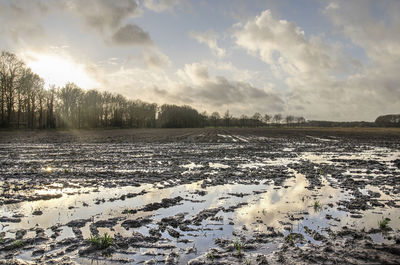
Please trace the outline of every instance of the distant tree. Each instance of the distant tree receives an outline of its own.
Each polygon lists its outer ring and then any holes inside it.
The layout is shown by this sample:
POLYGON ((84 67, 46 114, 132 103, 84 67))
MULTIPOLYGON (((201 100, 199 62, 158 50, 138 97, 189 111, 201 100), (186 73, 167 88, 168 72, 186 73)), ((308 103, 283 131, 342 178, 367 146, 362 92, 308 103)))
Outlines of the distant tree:
POLYGON ((287 115, 285 118, 285 119, 287 126, 289 126, 293 123, 295 119, 294 116, 290 115, 287 115))
POLYGON ((268 125, 272 118, 273 117, 267 114, 265 114, 264 117, 264 122, 268 125))
POLYGON ((102 119, 101 117, 103 127, 109 127, 111 124, 112 106, 112 101, 113 95, 109 92, 106 91, 102 93, 102 119))
POLYGON ((243 114, 242 116, 241 114, 240 121, 240 125, 241 127, 245 127, 248 126, 248 122, 249 120, 248 116, 243 114))
POLYGON ((391 114, 387 115, 383 115, 376 118, 375 123, 377 125, 383 127, 400 127, 400 114, 391 114))
POLYGON ((50 88, 47 92, 46 102, 47 108, 47 123, 46 127, 49 128, 56 128, 56 124, 54 112, 55 99, 57 92, 57 91, 54 85, 50 87, 50 88))
POLYGON ((280 124, 280 123, 282 119, 282 115, 280 114, 275 114, 273 118, 273 119, 277 125, 280 124))
POLYGON ((217 112, 213 112, 210 117, 211 123, 214 127, 217 127, 218 123, 220 119, 220 114, 217 112))
POLYGON ((202 119, 201 124, 202 122, 201 127, 205 127, 206 126, 209 119, 209 117, 206 111, 203 111, 200 115, 201 117, 201 121, 202 119))
POLYGON ((15 54, 3 51, 0 56, 0 83, 1 95, 0 99, 1 115, 1 123, 3 126, 7 126, 11 123, 12 115, 14 111, 15 95, 17 85, 24 73, 24 63, 15 56, 15 54))
POLYGON ((302 124, 306 122, 305 118, 301 116, 297 117, 295 117, 295 119, 298 125, 302 124))
POLYGON ((100 125, 100 121, 102 102, 102 94, 95 90, 90 90, 85 92, 82 96, 82 124, 84 127, 95 128, 99 126, 100 125))
POLYGON ((189 106, 178 106, 165 104, 160 107, 159 115, 158 113, 158 119, 161 127, 168 128, 180 128, 201 127, 203 119, 201 115, 194 109, 189 106))
POLYGON ((232 117, 232 116, 229 111, 228 109, 225 113, 223 118, 225 123, 225 126, 229 127, 231 124, 230 124, 232 117))
POLYGON ((60 113, 61 123, 63 127, 80 128, 81 114, 81 108, 82 98, 84 94, 83 90, 73 83, 68 83, 58 91, 58 95, 59 101, 58 110, 60 113))
MULTIPOLYGON (((120 127, 140 128, 145 127, 202 127, 207 125, 216 126, 261 126, 264 122, 269 123, 273 120, 277 124, 281 124, 282 114, 277 114, 272 117, 266 114, 263 118, 259 112, 250 117, 243 115, 239 118, 233 117, 227 109, 222 118, 218 112, 213 112, 209 117, 206 112, 200 113, 189 106, 163 105, 159 107, 155 104, 129 99, 121 95, 107 92, 100 92, 96 90, 84 90, 72 83, 68 83, 64 86, 59 88, 52 86, 46 90, 43 79, 29 68, 14 54, 7 52, 1 52, 0 57, 0 126, 7 127, 43 128, 54 128, 58 127, 73 128, 120 127)), ((299 124, 306 121, 301 117, 286 116, 286 124, 294 124, 294 119, 299 124)))
POLYGON ((256 112, 252 117, 252 126, 256 126, 256 127, 262 124, 262 117, 260 113, 256 112))

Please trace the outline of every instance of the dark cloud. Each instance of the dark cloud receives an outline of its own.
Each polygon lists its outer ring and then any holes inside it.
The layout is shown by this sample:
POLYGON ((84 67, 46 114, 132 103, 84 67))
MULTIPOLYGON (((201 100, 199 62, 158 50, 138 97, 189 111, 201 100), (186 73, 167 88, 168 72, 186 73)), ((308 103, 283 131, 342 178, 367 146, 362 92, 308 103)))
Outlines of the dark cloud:
POLYGON ((113 43, 120 45, 152 45, 153 43, 148 33, 138 26, 133 24, 128 24, 120 28, 113 34, 112 39, 113 43))
POLYGON ((214 79, 211 79, 205 82, 200 86, 193 88, 191 92, 193 98, 198 99, 215 107, 223 105, 237 104, 246 106, 253 105, 252 107, 259 105, 264 109, 268 109, 268 111, 283 111, 284 101, 276 94, 268 93, 263 90, 253 86, 249 83, 243 82, 230 81, 224 77, 219 76, 214 79))
MULTIPOLYGON (((247 82, 232 81, 223 76, 211 77, 207 74, 199 77, 195 75, 187 75, 196 80, 191 85, 184 83, 177 83, 170 87, 166 88, 160 88, 154 85, 151 90, 158 102, 168 102, 178 104, 190 104, 201 110, 213 111, 215 110, 222 111, 229 109, 235 115, 239 115, 244 113, 251 114, 249 111, 255 111, 263 113, 270 113, 283 112, 285 109, 285 103, 279 94, 272 92, 267 92, 262 89, 258 88, 247 82)), ((186 75, 192 72, 196 73, 203 66, 195 64, 191 67, 186 67, 185 71, 186 75)))

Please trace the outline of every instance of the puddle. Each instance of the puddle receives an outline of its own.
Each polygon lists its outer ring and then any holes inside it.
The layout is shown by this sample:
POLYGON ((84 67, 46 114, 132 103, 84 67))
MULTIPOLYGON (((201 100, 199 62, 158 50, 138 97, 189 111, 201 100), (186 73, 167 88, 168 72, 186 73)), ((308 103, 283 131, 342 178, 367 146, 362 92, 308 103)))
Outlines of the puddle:
MULTIPOLYGON (((18 259, 33 260, 32 251, 43 247, 48 255, 65 249, 68 245, 50 251, 47 245, 78 238, 76 231, 80 232, 83 238, 69 255, 79 264, 92 264, 92 258, 79 256, 78 251, 84 247, 80 243, 92 235, 93 227, 102 235, 106 233, 115 238, 132 238, 137 231, 143 237, 151 238, 155 230, 161 234, 157 242, 142 242, 140 246, 130 243, 129 248, 117 249, 110 258, 97 257, 96 264, 120 264, 122 260, 139 263, 153 259, 163 263, 168 253, 178 253, 180 265, 219 247, 216 243, 217 238, 232 240, 251 240, 256 234, 274 232, 283 234, 266 243, 258 245, 257 251, 247 251, 267 255, 275 252, 289 235, 296 233, 304 237, 304 242, 295 244, 301 247, 307 243, 318 245, 333 232, 339 232, 345 227, 366 231, 377 228, 379 220, 390 218, 390 227, 396 232, 400 227, 399 194, 393 192, 396 187, 390 181, 399 170, 391 162, 399 157, 399 152, 388 148, 368 147, 352 152, 325 150, 316 144, 279 142, 279 140, 261 139, 278 146, 263 145, 251 143, 251 138, 219 134, 218 136, 242 144, 159 144, 151 147, 111 144, 101 150, 108 149, 95 158, 91 158, 100 145, 61 146, 53 150, 54 145, 31 145, 29 149, 20 144, 17 164, 25 168, 10 167, 0 171, 9 174, 26 174, 22 179, 1 183, 2 193, 22 198, 22 202, 2 204, 0 208, 0 217, 12 219, 20 218, 19 222, 3 221, 1 231, 5 233, 5 238, 15 239, 18 230, 27 230, 24 239, 37 238, 38 229, 43 229, 47 240, 30 249, 23 249, 18 252, 18 259), (182 214, 176 227, 164 224, 166 219, 182 214), (149 221, 127 228, 124 221, 144 219, 149 221), (31 172, 41 172, 45 177, 36 182, 29 179, 31 172), (81 227, 74 227, 67 224, 80 219, 87 219, 81 227), (73 155, 76 164, 71 163, 71 154, 75 148, 81 149, 82 155, 73 155), (358 198, 368 200, 366 209, 361 208, 358 198), (32 158, 39 150, 49 152, 47 156, 41 153, 37 159, 32 158), (112 225, 94 225, 111 219, 112 225), (84 174, 82 178, 67 178, 74 174, 84 174), (101 177, 90 179, 91 173, 101 177), (52 196, 44 201, 41 196, 52 196), (389 178, 388 183, 377 185, 389 178), (215 209, 213 213, 203 212, 215 209), (174 231, 180 235, 175 238, 174 231)), ((390 243, 394 240, 383 233, 374 232, 369 235, 375 243, 390 243)), ((334 144, 341 139, 310 138, 326 144, 334 144)), ((12 163, 2 154, 1 158, 5 164, 12 163)))

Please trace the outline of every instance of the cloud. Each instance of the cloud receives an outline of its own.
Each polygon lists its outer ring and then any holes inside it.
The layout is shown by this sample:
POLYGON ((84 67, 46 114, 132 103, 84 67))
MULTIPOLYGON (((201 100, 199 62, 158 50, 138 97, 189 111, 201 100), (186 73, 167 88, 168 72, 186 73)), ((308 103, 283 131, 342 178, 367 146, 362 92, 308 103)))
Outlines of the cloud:
POLYGON ((146 52, 143 57, 146 65, 147 67, 155 69, 160 68, 171 65, 171 62, 167 55, 166 55, 159 51, 154 51, 150 52, 146 52))
POLYGON ((277 77, 283 74, 292 75, 307 75, 307 77, 311 77, 317 74, 324 74, 328 71, 336 70, 339 71, 343 65, 344 58, 340 55, 340 51, 335 49, 327 45, 319 38, 314 36, 307 38, 304 31, 303 31, 293 23, 286 20, 274 18, 270 10, 266 10, 259 15, 244 24, 240 23, 234 26, 235 31, 234 36, 236 44, 245 49, 252 54, 258 54, 262 60, 272 66, 273 70, 276 71, 277 77))
POLYGON ((7 45, 11 47, 17 44, 24 45, 29 41, 32 43, 42 43, 42 39, 47 35, 44 27, 37 19, 37 17, 42 16, 47 13, 48 7, 47 2, 35 1, 24 1, 16 0, 14 1, 0 1, 0 34, 8 43, 7 45))
POLYGON ((109 29, 116 29, 127 19, 134 16, 138 14, 138 3, 134 0, 120 0, 116 1, 108 0, 87 0, 83 1, 77 0, 71 0, 69 1, 64 1, 64 7, 68 10, 76 14, 84 20, 88 25, 101 31, 109 29))
POLYGON ((217 34, 213 31, 212 30, 208 30, 208 31, 202 33, 193 31, 192 30, 189 34, 190 37, 196 40, 200 43, 205 44, 210 48, 214 55, 221 57, 225 56, 226 52, 226 51, 218 46, 217 41, 217 34))
MULTIPOLYGON (((59 39, 65 39, 65 36, 47 35, 46 30, 54 30, 51 25, 47 24, 45 17, 50 17, 55 14, 67 24, 63 30, 73 25, 74 20, 82 21, 92 29, 94 29, 100 33, 106 42, 112 39, 111 43, 127 45, 133 44, 136 45, 153 44, 148 33, 143 31, 138 25, 128 24, 124 25, 129 18, 136 16, 140 13, 136 0, 121 0, 117 1, 107 0, 87 0, 83 1, 75 0, 49 1, 35 0, 27 1, 17 0, 9 1, 5 0, 0 2, 0 22, 4 25, 0 29, 0 34, 9 36, 9 40, 22 43, 36 41, 39 45, 48 42, 48 43, 55 42, 59 39)), ((73 32, 80 32, 80 28, 73 32)))
POLYGON ((288 113, 299 113, 313 119, 354 120, 373 120, 382 113, 398 111, 400 92, 400 80, 395 73, 400 71, 399 63, 399 31, 400 25, 395 12, 389 16, 383 16, 391 22, 385 23, 376 20, 371 13, 365 12, 369 10, 367 1, 356 2, 338 1, 328 3, 324 12, 331 18, 333 25, 355 44, 364 49, 371 63, 362 65, 360 61, 345 53, 341 44, 330 44, 319 36, 307 36, 305 32, 294 23, 274 17, 271 11, 267 10, 243 23, 235 24, 233 37, 237 45, 265 62, 274 74, 277 82, 281 79, 288 88, 284 96, 287 105, 286 109, 288 113))
POLYGON ((144 4, 145 7, 153 11, 158 12, 162 12, 167 10, 170 11, 177 5, 182 1, 180 0, 144 0, 143 4, 144 4))
POLYGON ((232 81, 220 76, 206 80, 202 86, 194 88, 193 95, 195 99, 199 99, 204 103, 206 102, 216 108, 223 106, 228 106, 232 105, 236 108, 246 109, 249 105, 253 105, 254 108, 261 109, 264 111, 273 112, 283 111, 283 100, 276 94, 268 93, 258 88, 253 86, 249 83, 232 81))
POLYGON ((228 108, 236 115, 249 112, 249 106, 261 112, 278 112, 284 110, 284 102, 279 95, 272 90, 267 91, 256 87, 248 82, 230 80, 223 76, 210 76, 207 65, 197 63, 186 64, 185 67, 177 72, 178 76, 181 78, 181 82, 171 91, 176 91, 175 94, 179 97, 182 102, 192 102, 201 109, 217 109, 221 110, 228 108))
POLYGON ((208 67, 205 65, 198 63, 194 63, 192 64, 186 64, 184 68, 185 69, 180 69, 177 71, 177 75, 183 80, 188 83, 190 83, 196 85, 200 85, 202 84, 209 79, 208 67))
POLYGON ((114 44, 123 45, 152 45, 153 41, 151 40, 150 35, 141 28, 139 26, 132 24, 128 24, 120 28, 114 33, 112 37, 112 41, 114 44))
POLYGON ((368 57, 376 63, 380 63, 384 64, 392 62, 400 57, 400 20, 398 17, 400 10, 400 1, 384 1, 372 4, 367 1, 331 1, 326 7, 324 12, 332 22, 335 27, 345 36, 349 38, 356 45, 364 49, 368 57), (376 15, 379 9, 384 10, 382 15, 376 15))
POLYGON ((400 19, 397 17, 400 12, 400 2, 396 1, 384 1, 380 2, 360 1, 331 1, 324 10, 324 14, 328 16, 337 31, 350 40, 355 45, 363 50, 368 61, 360 71, 355 74, 351 75, 345 80, 341 84, 344 94, 349 100, 349 104, 354 110, 367 118, 374 119, 378 114, 398 113, 400 104, 400 68, 400 19), (384 13, 378 15, 375 13, 380 11, 384 13))
POLYGON ((284 102, 280 95, 270 88, 258 88, 248 82, 236 81, 223 76, 215 76, 210 74, 207 65, 200 63, 185 64, 185 66, 177 71, 176 78, 172 78, 167 72, 159 68, 156 72, 151 69, 145 69, 137 67, 133 68, 119 69, 113 72, 102 72, 96 73, 103 78, 103 89, 113 89, 113 92, 121 93, 131 98, 139 98, 143 100, 162 104, 166 103, 183 105, 184 104, 189 104, 199 110, 208 112, 217 111, 223 112, 229 109, 232 114, 238 116, 244 113, 250 115, 257 111, 261 113, 274 113, 284 111, 284 102))

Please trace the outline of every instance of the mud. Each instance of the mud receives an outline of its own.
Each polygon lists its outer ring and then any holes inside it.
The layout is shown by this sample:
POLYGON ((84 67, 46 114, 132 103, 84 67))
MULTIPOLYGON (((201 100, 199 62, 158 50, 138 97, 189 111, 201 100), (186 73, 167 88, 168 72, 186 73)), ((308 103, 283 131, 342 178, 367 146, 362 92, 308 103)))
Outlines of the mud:
POLYGON ((21 132, 0 132, 0 227, 0 264, 167 264, 365 264, 378 263, 397 264, 400 257, 400 132, 395 130, 293 129, 186 129, 182 130, 140 130, 21 132), (106 233, 113 238, 111 244, 103 249, 95 248, 88 239, 106 233))

